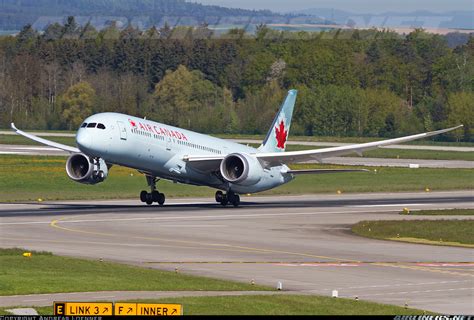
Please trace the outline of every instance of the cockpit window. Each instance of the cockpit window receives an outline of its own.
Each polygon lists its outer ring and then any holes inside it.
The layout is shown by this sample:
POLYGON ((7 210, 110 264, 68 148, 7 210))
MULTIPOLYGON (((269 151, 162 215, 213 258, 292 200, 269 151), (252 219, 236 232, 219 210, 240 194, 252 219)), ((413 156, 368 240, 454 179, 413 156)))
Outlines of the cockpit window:
POLYGON ((96 127, 96 123, 89 123, 87 126, 87 128, 95 128, 96 127))
POLYGON ((99 123, 98 125, 97 123, 97 128, 100 129, 105 129, 105 125, 101 123, 99 123))
POLYGON ((83 123, 81 126, 81 128, 85 128, 87 125, 87 123, 83 123))

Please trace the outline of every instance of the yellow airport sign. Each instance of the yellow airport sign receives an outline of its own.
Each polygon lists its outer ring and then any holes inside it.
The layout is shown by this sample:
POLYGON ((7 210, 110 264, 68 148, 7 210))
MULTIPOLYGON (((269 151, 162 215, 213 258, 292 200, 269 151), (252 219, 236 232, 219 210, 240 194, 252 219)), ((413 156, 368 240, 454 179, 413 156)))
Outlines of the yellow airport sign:
POLYGON ((97 302, 54 302, 54 315, 69 316, 109 316, 113 315, 113 303, 105 302, 101 303, 97 302))
POLYGON ((163 304, 141 303, 137 303, 136 311, 138 316, 177 316, 182 315, 183 310, 182 305, 178 304, 163 304))
POLYGON ((114 304, 114 315, 119 316, 129 316, 133 315, 133 316, 137 315, 137 304, 135 303, 124 303, 118 302, 114 304))

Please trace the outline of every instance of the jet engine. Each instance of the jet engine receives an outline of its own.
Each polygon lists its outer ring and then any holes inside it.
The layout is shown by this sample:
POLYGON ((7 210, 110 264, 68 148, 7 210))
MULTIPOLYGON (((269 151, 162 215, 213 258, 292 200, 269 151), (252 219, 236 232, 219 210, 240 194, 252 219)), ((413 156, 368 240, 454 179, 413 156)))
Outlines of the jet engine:
POLYGON ((80 183, 89 184, 96 184, 104 181, 108 174, 108 169, 107 165, 104 160, 99 158, 98 160, 92 159, 84 154, 80 153, 72 154, 67 160, 66 165, 66 171, 69 177, 73 180, 80 183))
POLYGON ((260 181, 264 173, 262 167, 257 159, 247 154, 234 153, 226 156, 222 161, 220 165, 220 172, 225 181, 235 184, 246 185, 254 185, 260 181))

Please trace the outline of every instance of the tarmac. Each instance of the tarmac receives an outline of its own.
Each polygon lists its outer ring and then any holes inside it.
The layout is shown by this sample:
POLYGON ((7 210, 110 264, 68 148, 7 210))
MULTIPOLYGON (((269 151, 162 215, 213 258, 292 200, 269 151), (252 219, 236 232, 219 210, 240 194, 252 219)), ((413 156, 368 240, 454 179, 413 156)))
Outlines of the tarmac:
MULTIPOLYGON (((108 260, 173 271, 178 268, 179 272, 260 284, 275 287, 281 282, 284 293, 330 295, 337 289, 340 297, 355 298, 415 308, 448 314, 474 314, 474 250, 470 248, 415 244, 369 239, 354 235, 350 229, 352 224, 363 220, 446 219, 440 216, 399 215, 400 211, 406 207, 411 209, 474 208, 474 191, 449 192, 336 194, 268 197, 242 197, 242 205, 238 208, 220 206, 211 199, 173 199, 162 207, 141 205, 138 200, 35 202, 30 203, 0 204, 0 247, 20 247, 31 250, 46 250, 61 255, 108 260)), ((44 295, 40 297, 31 296, 0 297, 0 305, 47 305, 52 298, 44 295)), ((131 293, 88 293, 105 298, 120 300, 131 293)), ((450 219, 470 219, 470 216, 450 216, 450 219)), ((185 293, 193 296, 200 293, 185 293)))

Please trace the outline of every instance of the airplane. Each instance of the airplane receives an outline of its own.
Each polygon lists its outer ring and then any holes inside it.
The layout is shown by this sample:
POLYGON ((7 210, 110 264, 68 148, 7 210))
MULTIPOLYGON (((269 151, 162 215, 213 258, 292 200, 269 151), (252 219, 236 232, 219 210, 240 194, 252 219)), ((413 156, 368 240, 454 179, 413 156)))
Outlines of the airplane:
POLYGON ((156 203, 163 206, 166 196, 155 187, 159 179, 166 179, 178 183, 210 187, 217 189, 214 200, 224 206, 231 204, 236 207, 240 204, 240 194, 256 193, 274 188, 289 182, 301 174, 318 174, 369 171, 362 169, 317 169, 293 170, 288 167, 289 164, 314 160, 320 162, 325 158, 355 153, 362 156, 362 152, 393 144, 405 142, 441 134, 460 128, 462 125, 446 129, 407 136, 388 140, 301 151, 285 151, 297 94, 297 90, 289 90, 262 144, 256 148, 129 115, 111 112, 95 114, 86 118, 77 131, 76 140, 77 147, 60 144, 19 130, 11 122, 11 128, 18 134, 45 145, 66 151, 71 153, 66 162, 66 173, 73 181, 86 184, 97 184, 105 180, 112 165, 119 165, 135 169, 144 174, 151 192, 141 191, 139 200, 149 205, 156 203))

